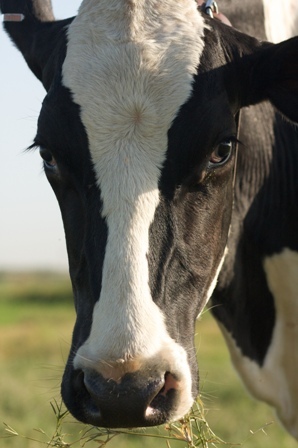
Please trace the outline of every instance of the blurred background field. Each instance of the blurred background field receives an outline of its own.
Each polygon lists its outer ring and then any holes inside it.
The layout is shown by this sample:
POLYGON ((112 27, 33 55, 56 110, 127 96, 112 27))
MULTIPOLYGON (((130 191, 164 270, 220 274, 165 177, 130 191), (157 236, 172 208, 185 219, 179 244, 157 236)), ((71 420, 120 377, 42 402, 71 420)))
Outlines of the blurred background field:
MULTIPOLYGON (((60 382, 65 362, 67 358, 75 316, 69 279, 67 275, 44 272, 33 273, 1 272, 0 277, 0 423, 0 446, 15 448, 36 448, 44 446, 34 439, 46 442, 55 431, 55 416, 50 404, 53 399, 60 401, 60 382), (6 423, 27 438, 9 436, 1 423, 6 423), (48 434, 37 432, 38 427, 48 434)), ((248 448, 295 448, 298 444, 282 430, 270 408, 252 399, 246 392, 231 365, 226 347, 217 327, 209 312, 205 312, 197 325, 196 345, 200 372, 201 396, 204 403, 206 418, 213 431, 223 440, 248 448)), ((108 444, 108 448, 142 447, 147 448, 168 447, 163 439, 120 435, 108 444)), ((67 417, 62 431, 72 434, 65 441, 73 441, 80 438, 80 432, 84 427, 67 417)), ((187 446, 184 442, 171 442, 171 448, 187 446)), ((91 448, 99 446, 94 441, 85 445, 91 448)))

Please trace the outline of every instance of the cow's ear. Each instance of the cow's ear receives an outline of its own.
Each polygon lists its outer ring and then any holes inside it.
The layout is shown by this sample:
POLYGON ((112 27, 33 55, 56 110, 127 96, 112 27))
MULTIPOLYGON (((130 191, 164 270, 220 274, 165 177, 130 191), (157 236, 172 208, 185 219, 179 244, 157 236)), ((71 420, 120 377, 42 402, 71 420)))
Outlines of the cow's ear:
POLYGON ((293 122, 298 122, 298 36, 278 44, 270 44, 266 43, 259 47, 255 53, 243 58, 242 70, 244 81, 242 84, 242 106, 245 106, 258 103, 265 100, 269 100, 280 112, 293 122))
POLYGON ((40 79, 47 90, 50 87, 52 71, 49 67, 48 63, 59 40, 60 33, 65 29, 68 21, 54 21, 54 17, 52 9, 51 0, 0 0, 0 10, 3 15, 4 28, 24 57, 29 67, 39 80, 40 79))

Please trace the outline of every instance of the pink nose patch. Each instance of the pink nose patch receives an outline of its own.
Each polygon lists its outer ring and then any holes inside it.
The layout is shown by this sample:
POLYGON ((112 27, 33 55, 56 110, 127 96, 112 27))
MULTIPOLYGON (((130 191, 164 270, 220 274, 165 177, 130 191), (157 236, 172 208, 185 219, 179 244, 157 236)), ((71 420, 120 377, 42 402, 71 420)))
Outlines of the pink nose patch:
POLYGON ((150 417, 154 416, 157 412, 159 408, 158 403, 159 405, 160 401, 159 398, 162 397, 162 403, 164 403, 163 399, 164 400, 168 400, 170 395, 168 396, 168 392, 171 391, 178 391, 179 387, 179 383, 170 372, 166 372, 164 379, 164 383, 163 386, 147 408, 145 413, 146 417, 150 417))
POLYGON ((173 390, 171 389, 178 390, 179 388, 179 382, 175 379, 171 373, 167 372, 165 375, 165 382, 163 387, 160 393, 160 395, 166 396, 169 390, 173 390))

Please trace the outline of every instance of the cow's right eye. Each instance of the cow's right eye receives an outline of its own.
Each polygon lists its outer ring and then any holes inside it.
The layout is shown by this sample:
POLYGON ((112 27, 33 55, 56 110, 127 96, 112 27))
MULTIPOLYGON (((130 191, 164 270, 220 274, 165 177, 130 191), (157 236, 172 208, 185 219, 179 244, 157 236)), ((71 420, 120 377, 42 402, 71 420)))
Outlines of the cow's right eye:
POLYGON ((215 149, 211 155, 210 159, 209 160, 209 167, 213 168, 214 167, 220 166, 226 163, 229 159, 232 153, 233 145, 233 141, 229 139, 227 139, 219 144, 215 149))
POLYGON ((44 162, 45 167, 49 169, 54 169, 57 165, 56 161, 51 152, 47 149, 43 147, 40 147, 39 151, 42 158, 44 162))

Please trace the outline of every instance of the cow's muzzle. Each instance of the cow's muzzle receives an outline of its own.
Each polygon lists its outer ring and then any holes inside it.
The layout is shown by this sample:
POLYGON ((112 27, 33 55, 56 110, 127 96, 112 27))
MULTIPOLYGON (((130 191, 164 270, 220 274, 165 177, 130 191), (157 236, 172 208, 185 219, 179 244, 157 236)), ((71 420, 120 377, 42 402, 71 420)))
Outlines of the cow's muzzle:
POLYGON ((162 373, 154 371, 126 373, 120 380, 107 379, 94 370, 75 370, 72 375, 73 397, 77 397, 75 402, 69 403, 67 397, 63 397, 72 414, 81 421, 95 426, 108 427, 134 427, 160 425, 172 419, 176 412, 176 405, 179 400, 179 381, 170 372, 162 373))

